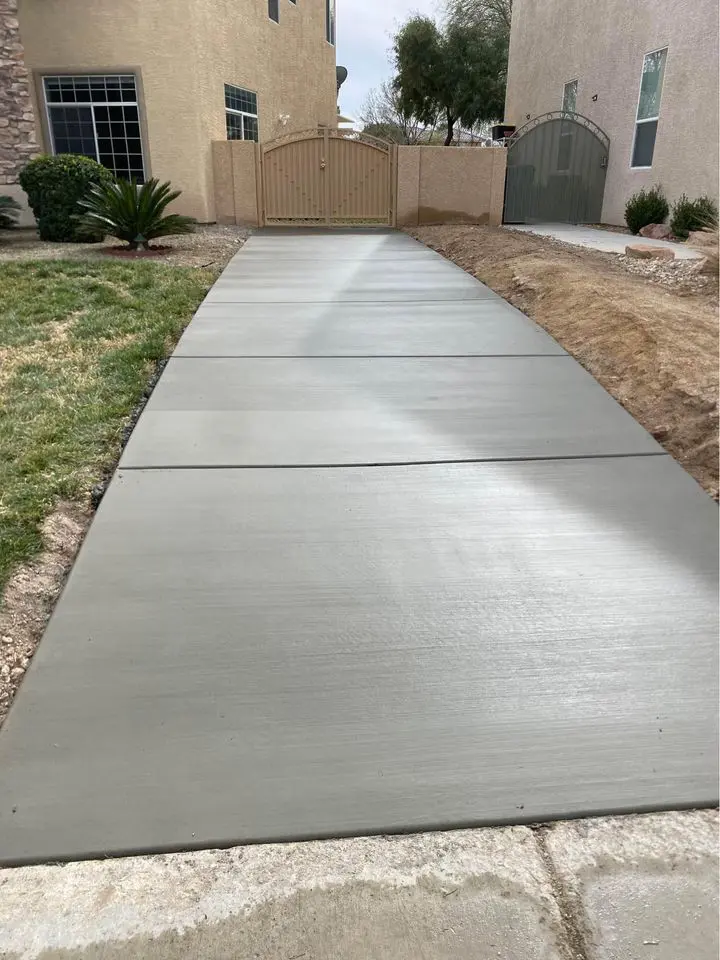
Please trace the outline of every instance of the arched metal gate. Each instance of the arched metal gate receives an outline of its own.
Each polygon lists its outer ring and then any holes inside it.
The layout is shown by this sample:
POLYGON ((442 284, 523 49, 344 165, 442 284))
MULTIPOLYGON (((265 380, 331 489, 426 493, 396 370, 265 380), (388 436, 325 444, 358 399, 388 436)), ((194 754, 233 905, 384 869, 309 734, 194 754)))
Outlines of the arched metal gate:
POLYGON ((314 225, 343 224, 390 225, 394 223, 394 198, 395 150, 392 144, 360 133, 331 129, 324 127, 292 134, 262 145, 260 151, 262 194, 262 220, 263 224, 314 225))
POLYGON ((504 223, 534 223, 545 222, 600 223, 609 150, 609 137, 589 119, 579 114, 564 112, 554 112, 537 117, 519 129, 508 141, 507 167, 504 218, 504 223))

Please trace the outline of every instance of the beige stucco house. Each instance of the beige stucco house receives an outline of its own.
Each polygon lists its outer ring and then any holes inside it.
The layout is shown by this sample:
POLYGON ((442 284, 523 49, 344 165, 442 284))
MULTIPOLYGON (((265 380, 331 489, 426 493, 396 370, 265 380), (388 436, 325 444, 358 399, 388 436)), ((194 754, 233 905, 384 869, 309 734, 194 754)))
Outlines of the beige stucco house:
MULTIPOLYGON (((336 123, 335 0, 46 0, 0 0, 6 12, 5 43, 16 52, 19 73, 13 95, 18 104, 4 134, 7 142, 11 125, 14 139, 2 179, 13 181, 12 156, 18 170, 25 161, 33 134, 41 151, 82 153, 96 158, 120 176, 169 180, 184 193, 174 208, 206 222, 215 220, 210 142, 221 139, 269 140, 295 130, 336 123)), ((3 139, 2 112, 10 109, 0 98, 0 158, 3 139)), ((0 192, 18 194, 20 188, 7 182, 0 192)))
POLYGON ((506 122, 518 126, 549 111, 568 110, 587 116, 606 133, 610 141, 602 220, 612 224, 622 224, 625 202, 637 190, 660 182, 671 202, 685 192, 692 197, 704 194, 718 197, 718 0, 514 0, 513 6, 506 103, 506 122))

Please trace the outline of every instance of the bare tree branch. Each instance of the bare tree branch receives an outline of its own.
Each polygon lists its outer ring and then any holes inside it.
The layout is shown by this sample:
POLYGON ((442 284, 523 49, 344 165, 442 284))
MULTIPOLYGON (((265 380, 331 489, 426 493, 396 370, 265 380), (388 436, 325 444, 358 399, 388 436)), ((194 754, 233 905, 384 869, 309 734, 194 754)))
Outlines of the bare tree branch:
POLYGON ((399 96, 390 81, 385 81, 378 87, 370 90, 361 110, 360 119, 367 132, 402 143, 412 145, 431 136, 436 124, 428 126, 420 122, 417 117, 407 114, 402 108, 399 96))
POLYGON ((484 25, 509 35, 511 23, 512 5, 512 0, 446 0, 445 9, 445 15, 447 23, 453 23, 463 26, 471 26, 484 25))

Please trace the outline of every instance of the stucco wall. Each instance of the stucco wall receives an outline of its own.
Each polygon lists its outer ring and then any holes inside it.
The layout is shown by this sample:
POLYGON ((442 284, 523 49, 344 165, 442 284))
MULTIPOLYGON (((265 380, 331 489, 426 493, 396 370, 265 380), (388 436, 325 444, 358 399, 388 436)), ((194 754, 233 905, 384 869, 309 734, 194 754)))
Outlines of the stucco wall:
MULTIPOLYGON (((506 151, 502 149, 423 147, 398 146, 397 151, 396 217, 398 226, 453 222, 497 224, 501 223, 505 176, 506 151)), ((219 222, 258 225, 256 145, 237 141, 217 141, 212 144, 216 209, 219 222)))
POLYGON ((578 79, 577 112, 588 116, 608 134, 611 143, 603 212, 604 222, 622 224, 625 201, 639 188, 661 182, 670 201, 681 195, 718 194, 718 0, 605 0, 601 4, 568 0, 514 0, 505 117, 506 121, 521 126, 530 117, 561 108, 564 83, 578 79), (642 170, 630 168, 637 103, 644 54, 668 46, 668 54, 652 169, 642 170))
POLYGON ((506 158, 506 151, 499 148, 399 146, 398 151, 398 225, 411 225, 434 223, 460 222, 497 224, 501 222, 506 158))
MULTIPOLYGON (((138 78, 148 173, 171 182, 184 193, 174 208, 205 221, 215 219, 211 140, 225 137, 224 82, 257 92, 260 136, 264 140, 297 129, 336 121, 335 48, 325 41, 325 0, 304 0, 296 4, 280 0, 280 24, 268 19, 266 0, 130 0, 19 0, 19 18, 27 65, 35 78, 34 95, 37 99, 41 74, 76 72, 135 72, 138 78)), ((45 125, 38 122, 38 134, 46 150, 49 146, 45 125)))

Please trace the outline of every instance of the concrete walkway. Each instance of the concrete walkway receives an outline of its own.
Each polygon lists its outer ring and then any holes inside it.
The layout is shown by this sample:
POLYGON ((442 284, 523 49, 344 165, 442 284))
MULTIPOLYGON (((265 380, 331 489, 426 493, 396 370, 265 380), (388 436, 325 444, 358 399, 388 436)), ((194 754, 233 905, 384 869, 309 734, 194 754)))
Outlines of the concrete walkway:
POLYGON ((544 224, 516 225, 512 224, 506 228, 516 231, 525 232, 547 237, 570 244, 609 253, 624 254, 626 246, 634 243, 670 249, 674 252, 676 260, 701 259, 703 255, 681 243, 658 240, 581 225, 565 224, 544 224))
POLYGON ((0 858, 10 864, 257 842, 547 820, 570 816, 714 804, 716 800, 716 509, 685 472, 548 336, 472 277, 401 233, 277 233, 256 234, 233 260, 191 323, 131 439, 0 738, 0 858))

